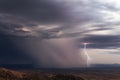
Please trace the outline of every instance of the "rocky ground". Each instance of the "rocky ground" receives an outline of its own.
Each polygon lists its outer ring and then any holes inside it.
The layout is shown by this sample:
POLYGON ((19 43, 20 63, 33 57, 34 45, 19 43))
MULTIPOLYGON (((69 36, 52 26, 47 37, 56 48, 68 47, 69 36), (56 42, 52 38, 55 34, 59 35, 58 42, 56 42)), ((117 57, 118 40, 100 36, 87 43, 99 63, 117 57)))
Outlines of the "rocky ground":
POLYGON ((120 80, 120 71, 119 67, 118 69, 113 68, 112 70, 112 68, 108 69, 104 68, 106 69, 83 69, 79 70, 79 69, 74 71, 73 69, 73 71, 69 70, 71 71, 67 70, 68 71, 63 70, 49 71, 45 71, 42 69, 44 71, 38 70, 40 69, 36 70, 13 70, 2 68, 0 68, 0 80, 120 80))
POLYGON ((84 80, 84 79, 78 76, 77 76, 70 74, 51 74, 49 73, 50 74, 45 73, 47 74, 43 73, 45 74, 40 73, 30 72, 23 72, 11 70, 3 68, 0 68, 0 80, 84 80))

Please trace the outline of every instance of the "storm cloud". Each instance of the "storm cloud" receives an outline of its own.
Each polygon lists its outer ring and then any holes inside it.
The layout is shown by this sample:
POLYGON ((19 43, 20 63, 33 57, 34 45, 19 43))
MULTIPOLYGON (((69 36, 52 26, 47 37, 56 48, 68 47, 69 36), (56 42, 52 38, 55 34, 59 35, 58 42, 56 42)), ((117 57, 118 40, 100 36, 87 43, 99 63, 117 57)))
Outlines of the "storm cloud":
POLYGON ((120 36, 119 35, 109 36, 104 35, 102 36, 98 36, 92 35, 94 36, 90 35, 89 36, 85 38, 82 40, 80 41, 84 41, 85 44, 85 42, 90 44, 88 45, 90 49, 91 48, 103 49, 107 48, 108 49, 115 49, 120 47, 120 36))
MULTIPOLYGON (((30 45, 28 49, 34 50, 31 52, 39 53, 42 54, 42 55, 38 55, 41 56, 36 58, 40 60, 38 61, 42 61, 42 56, 47 56, 48 57, 46 50, 50 49, 46 46, 56 46, 57 48, 52 48, 51 55, 49 54, 50 59, 54 57, 52 57, 59 54, 55 54, 56 50, 63 56, 65 52, 62 48, 58 49, 59 45, 61 44, 58 44, 67 40, 71 45, 69 46, 73 46, 75 49, 81 48, 82 44, 86 42, 89 43, 89 48, 94 48, 92 49, 98 48, 100 49, 105 48, 103 49, 110 48, 119 48, 120 40, 120 29, 119 31, 120 22, 119 18, 120 18, 119 12, 120 10, 119 6, 116 1, 114 2, 111 0, 110 2, 106 0, 107 1, 101 0, 90 0, 92 1, 86 0, 0 0, 0 37, 3 41, 0 41, 1 44, 10 41, 10 44, 15 44, 14 46, 10 45, 13 47, 20 46, 18 47, 25 46, 21 44, 26 44, 26 47, 28 47, 28 45, 30 45), (58 43, 51 45, 52 41, 56 41, 58 43), (7 38, 4 42, 3 36, 7 38), (35 42, 40 43, 38 47, 35 42), (36 49, 32 49, 35 47, 32 46, 36 46, 36 49), (42 53, 42 52, 46 54, 47 55, 43 55, 42 53), (44 46, 47 48, 42 48, 44 46), (81 45, 79 46, 78 45, 79 43, 81 45), (69 42, 70 39, 72 41, 69 42), (37 48, 40 47, 40 49, 37 48), (44 51, 41 50, 43 49, 44 51)), ((72 62, 70 59, 71 58, 73 54, 72 53, 68 54, 70 52, 66 52, 66 55, 68 55, 69 58, 66 60, 72 62)), ((57 60, 54 65, 58 66, 58 63, 63 64, 61 63, 65 61, 59 61, 57 60)), ((77 62, 79 60, 74 58, 73 63, 77 62)), ((44 62, 45 61, 41 62, 41 66, 47 65, 48 64, 43 64, 44 62)), ((6 46, 11 46, 8 44, 3 44, 6 46)), ((74 54, 74 56, 78 56, 78 54, 74 54)), ((53 58, 61 58, 57 56, 53 58)), ((68 47, 67 43, 65 47, 68 47)), ((76 52, 73 49, 73 53, 76 52)), ((6 52, 7 55, 10 52, 6 52)), ((28 48, 24 48, 24 49, 21 50, 24 50, 28 48)), ((33 54, 31 53, 30 56, 32 55, 33 57, 33 54)), ((79 64, 76 63, 77 67, 79 64)), ((25 53, 30 53, 29 51, 25 53)), ((72 47, 69 48, 72 50, 72 47)), ((68 50, 68 48, 64 49, 68 50)), ((12 53, 11 56, 13 56, 12 53)), ((2 44, 1 47, 3 46, 2 44)))
POLYGON ((55 2, 56 1, 50 0, 52 1, 46 0, 10 0, 12 1, 6 0, 0 0, 0 10, 1 14, 15 15, 16 17, 19 16, 26 18, 29 20, 29 19, 35 21, 33 20, 38 21, 41 23, 44 22, 42 23, 46 22, 44 23, 57 22, 61 22, 65 20, 67 15, 64 14, 65 11, 64 11, 63 7, 55 2))

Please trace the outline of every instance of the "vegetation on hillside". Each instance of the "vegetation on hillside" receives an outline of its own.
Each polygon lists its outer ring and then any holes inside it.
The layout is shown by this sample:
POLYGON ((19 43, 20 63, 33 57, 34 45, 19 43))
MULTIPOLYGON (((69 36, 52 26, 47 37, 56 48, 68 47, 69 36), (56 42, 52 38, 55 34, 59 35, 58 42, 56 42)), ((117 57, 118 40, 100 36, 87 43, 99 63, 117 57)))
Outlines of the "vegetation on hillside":
POLYGON ((36 73, 24 73, 16 71, 9 70, 4 68, 1 68, 0 71, 0 80, 85 80, 80 77, 69 74, 52 74, 52 76, 46 74, 36 73))

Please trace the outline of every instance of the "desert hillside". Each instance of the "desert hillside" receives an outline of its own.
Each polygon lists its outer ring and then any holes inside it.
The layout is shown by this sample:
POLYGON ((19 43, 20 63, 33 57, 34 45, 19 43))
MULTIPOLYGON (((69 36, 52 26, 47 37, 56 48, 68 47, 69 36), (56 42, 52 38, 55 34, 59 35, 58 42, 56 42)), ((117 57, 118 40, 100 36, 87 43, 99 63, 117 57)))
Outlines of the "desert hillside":
POLYGON ((32 72, 28 72, 30 73, 26 72, 21 72, 7 69, 3 68, 0 68, 0 80, 85 80, 80 77, 74 75, 68 74, 49 74, 51 73, 47 74, 38 73, 32 72))

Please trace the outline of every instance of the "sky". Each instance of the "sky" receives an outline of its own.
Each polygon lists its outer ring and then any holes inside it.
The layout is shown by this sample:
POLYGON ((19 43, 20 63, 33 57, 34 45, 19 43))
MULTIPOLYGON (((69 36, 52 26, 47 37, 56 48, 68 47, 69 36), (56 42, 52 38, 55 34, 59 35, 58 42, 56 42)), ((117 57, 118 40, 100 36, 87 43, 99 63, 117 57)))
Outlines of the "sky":
MULTIPOLYGON (((47 55, 42 55, 43 56, 47 57, 48 61, 44 60, 45 59, 41 59, 38 61, 43 61, 43 62, 40 63, 45 66, 49 65, 50 64, 45 65, 43 63, 45 61, 47 62, 53 58, 55 56, 54 58, 57 58, 57 61, 61 63, 62 65, 64 61, 58 60, 59 58, 64 58, 62 57, 57 57, 56 52, 65 52, 66 51, 66 59, 69 54, 69 58, 65 61, 71 61, 72 64, 66 64, 70 66, 75 64, 79 60, 76 60, 78 54, 73 54, 78 46, 81 51, 82 51, 83 47, 83 43, 87 43, 87 52, 91 60, 90 62, 93 64, 116 64, 114 63, 120 64, 120 1, 118 0, 0 0, 0 62, 1 64, 14 63, 12 64, 36 63, 36 61, 40 58, 44 58, 42 57, 33 57, 35 56, 42 56, 37 54, 39 53, 43 53, 47 55), (49 54, 49 57, 46 51, 51 51, 51 54, 49 54), (75 46, 77 43, 77 47, 69 47, 71 46, 75 46), (64 47, 65 45, 66 50, 60 47, 64 47), (48 47, 48 46, 52 46, 53 48, 48 47), (52 56, 49 60, 49 58, 52 54, 52 56), (71 52, 71 54, 69 50, 73 51, 71 52), (56 47, 57 44, 57 49, 56 47), (58 51, 53 51, 56 50, 58 51)), ((58 66, 58 64, 53 64, 57 62, 52 62, 54 63, 49 66, 56 65, 58 66)), ((64 54, 62 54, 58 56, 63 56, 64 54)), ((54 59, 51 61, 55 61, 54 59)), ((64 64, 66 67, 65 63, 64 64)))

